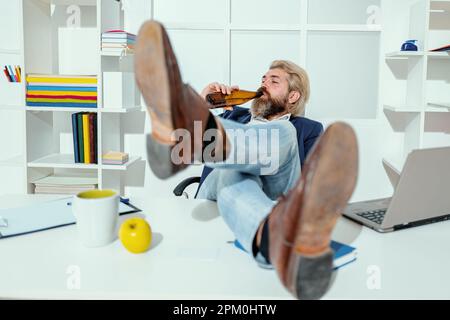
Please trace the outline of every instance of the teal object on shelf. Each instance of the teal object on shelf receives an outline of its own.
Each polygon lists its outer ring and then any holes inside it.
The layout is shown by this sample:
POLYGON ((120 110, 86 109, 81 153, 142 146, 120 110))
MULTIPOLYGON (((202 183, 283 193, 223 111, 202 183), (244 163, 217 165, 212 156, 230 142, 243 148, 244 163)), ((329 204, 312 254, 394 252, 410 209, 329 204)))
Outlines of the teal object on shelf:
POLYGON ((401 51, 418 51, 418 47, 417 44, 418 40, 408 40, 404 42, 401 48, 401 51))

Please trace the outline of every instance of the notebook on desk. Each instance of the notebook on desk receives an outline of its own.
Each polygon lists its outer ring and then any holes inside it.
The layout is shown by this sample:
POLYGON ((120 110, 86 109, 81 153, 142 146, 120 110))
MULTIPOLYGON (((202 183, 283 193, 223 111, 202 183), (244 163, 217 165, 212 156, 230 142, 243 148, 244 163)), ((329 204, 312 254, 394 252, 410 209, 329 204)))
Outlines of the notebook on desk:
MULTIPOLYGON (((334 253, 333 266, 333 270, 336 270, 350 263, 355 261, 357 256, 357 252, 356 248, 336 241, 331 240, 330 246, 334 253)), ((238 240, 234 240, 234 245, 241 250, 246 251, 243 247, 238 240)))
MULTIPOLYGON (((32 233, 70 225, 75 224, 76 220, 73 214, 71 205, 73 197, 69 197, 56 200, 43 202, 28 206, 8 209, 4 209, 0 210, 0 239, 32 233)), ((119 207, 119 215, 129 214, 142 211, 131 204, 127 200, 121 199, 119 207)))

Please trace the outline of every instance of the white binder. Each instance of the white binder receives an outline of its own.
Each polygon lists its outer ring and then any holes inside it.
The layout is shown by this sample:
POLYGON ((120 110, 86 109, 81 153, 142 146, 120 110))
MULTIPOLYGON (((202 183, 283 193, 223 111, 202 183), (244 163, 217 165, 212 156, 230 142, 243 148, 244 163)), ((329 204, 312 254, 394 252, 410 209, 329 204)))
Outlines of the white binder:
MULTIPOLYGON (((41 231, 74 224, 77 223, 73 214, 71 205, 73 197, 66 198, 50 201, 28 206, 9 209, 4 209, 0 210, 0 239, 41 231)), ((141 210, 121 199, 119 207, 119 213, 120 215, 138 212, 141 210)))

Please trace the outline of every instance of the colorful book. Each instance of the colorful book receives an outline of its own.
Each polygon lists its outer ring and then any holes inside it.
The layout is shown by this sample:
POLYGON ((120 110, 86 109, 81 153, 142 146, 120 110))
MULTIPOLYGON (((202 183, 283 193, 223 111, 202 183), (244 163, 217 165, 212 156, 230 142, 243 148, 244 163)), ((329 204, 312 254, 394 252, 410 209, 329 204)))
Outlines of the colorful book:
POLYGON ((85 84, 97 84, 97 76, 84 76, 62 75, 57 75, 35 74, 28 74, 26 78, 28 83, 38 82, 43 83, 41 82, 48 83, 64 83, 85 84))
POLYGON ((102 40, 119 39, 135 40, 136 38, 136 36, 132 34, 126 33, 103 33, 102 36, 102 40))
POLYGON ((28 101, 31 102, 50 102, 57 103, 55 102, 70 103, 83 103, 87 104, 91 103, 96 104, 97 102, 97 98, 95 97, 83 97, 63 96, 59 96, 55 97, 47 96, 39 95, 41 96, 35 95, 31 95, 27 94, 26 96, 28 101))
POLYGON ((88 115, 89 119, 89 134, 90 146, 89 144, 90 163, 95 163, 95 148, 96 142, 94 139, 94 120, 95 114, 93 113, 91 113, 88 115))
POLYGON ((129 160, 129 157, 127 153, 121 152, 110 151, 102 155, 102 163, 105 164, 117 165, 121 165, 125 163, 129 160))
POLYGON ((28 100, 26 104, 27 106, 46 107, 64 107, 83 108, 97 108, 97 104, 95 103, 61 103, 41 102, 28 102, 28 100))
POLYGON ((116 38, 103 38, 102 40, 102 44, 109 43, 135 43, 135 40, 133 39, 122 37, 124 38, 118 38, 114 37, 116 38))
POLYGON ((80 163, 85 163, 84 158, 84 146, 83 127, 83 113, 77 113, 78 133, 78 141, 79 151, 80 163))
POLYGON ((96 92, 87 91, 85 92, 81 91, 77 91, 47 90, 49 91, 41 90, 32 90, 27 92, 27 97, 36 97, 57 98, 82 98, 86 97, 91 99, 92 100, 96 100, 97 96, 96 92))
POLYGON ((98 93, 97 90, 97 76, 61 75, 33 74, 28 74, 26 78, 27 80, 26 105, 40 107, 67 107, 90 108, 97 108, 98 93))
POLYGON ((71 115, 72 123, 73 142, 74 150, 74 159, 75 163, 80 163, 79 149, 78 142, 78 129, 77 114, 75 113, 71 115))
POLYGON ((134 49, 135 45, 134 43, 123 43, 119 42, 111 43, 113 42, 110 42, 106 43, 102 43, 101 47, 104 48, 122 48, 126 47, 132 49, 134 49))
POLYGON ((71 85, 66 83, 62 84, 41 82, 35 82, 37 83, 29 84, 27 86, 27 91, 68 91, 91 92, 97 92, 97 88, 96 86, 92 86, 92 84, 77 84, 73 86, 69 86, 71 85))
POLYGON ((134 51, 134 49, 126 47, 121 48, 117 47, 118 48, 102 48, 102 52, 107 53, 133 53, 134 51))
POLYGON ((90 146, 89 127, 89 114, 87 113, 82 115, 83 126, 83 130, 84 150, 84 163, 88 164, 91 163, 90 156, 90 146))
POLYGON ((123 30, 117 29, 115 30, 109 30, 102 33, 102 37, 110 37, 125 36, 135 38, 136 36, 135 34, 129 33, 123 30))

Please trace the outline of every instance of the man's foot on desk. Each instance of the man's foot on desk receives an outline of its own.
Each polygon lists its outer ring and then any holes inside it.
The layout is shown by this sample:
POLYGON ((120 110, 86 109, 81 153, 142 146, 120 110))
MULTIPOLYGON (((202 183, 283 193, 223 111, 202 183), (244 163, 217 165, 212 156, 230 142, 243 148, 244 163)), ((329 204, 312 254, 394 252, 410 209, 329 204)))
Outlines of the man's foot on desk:
POLYGON ((188 85, 183 83, 181 77, 176 58, 166 31, 161 23, 151 20, 144 23, 138 32, 135 55, 135 72, 137 84, 145 100, 150 117, 153 132, 148 136, 147 145, 149 164, 155 174, 160 178, 165 179, 188 166, 195 160, 203 161, 203 152, 205 148, 203 137, 206 129, 219 129, 217 133, 216 154, 225 156, 225 144, 220 142, 226 141, 225 133, 219 121, 210 113, 208 103, 188 85), (182 152, 173 153, 172 150, 180 137, 176 138, 173 132, 178 129, 186 129, 177 133, 183 134, 182 139, 183 147, 182 152))
POLYGON ((287 195, 282 197, 269 215, 269 253, 270 259, 285 287, 295 296, 300 299, 317 299, 324 295, 328 289, 332 273, 333 253, 330 247, 331 234, 336 223, 353 192, 356 183, 358 167, 358 151, 356 137, 352 128, 346 124, 337 122, 329 126, 325 132, 318 140, 309 155, 302 170, 302 175, 297 184, 287 195))

